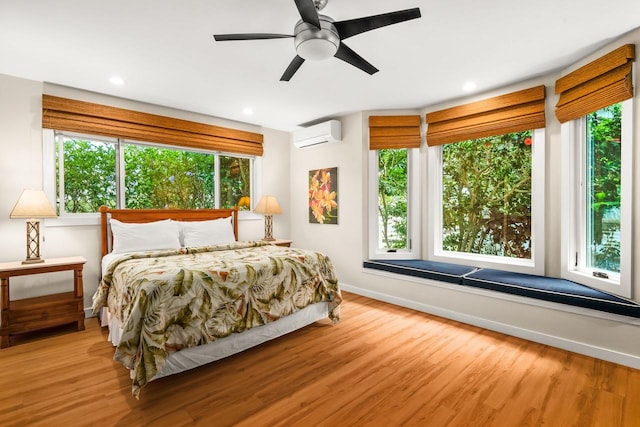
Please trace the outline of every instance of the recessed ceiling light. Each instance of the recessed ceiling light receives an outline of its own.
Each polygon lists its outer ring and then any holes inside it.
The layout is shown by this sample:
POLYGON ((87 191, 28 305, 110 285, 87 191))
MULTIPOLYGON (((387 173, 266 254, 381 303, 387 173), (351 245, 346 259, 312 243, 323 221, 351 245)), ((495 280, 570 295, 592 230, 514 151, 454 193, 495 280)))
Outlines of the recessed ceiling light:
POLYGON ((477 84, 476 83, 472 81, 469 81, 465 83, 464 82, 463 89, 466 92, 470 92, 476 90, 477 86, 477 84))
POLYGON ((124 85, 124 81, 121 77, 117 76, 112 76, 109 80, 111 84, 117 85, 119 86, 124 85))
POLYGON ((248 107, 246 107, 242 110, 245 115, 253 115, 254 111, 250 108, 248 107))

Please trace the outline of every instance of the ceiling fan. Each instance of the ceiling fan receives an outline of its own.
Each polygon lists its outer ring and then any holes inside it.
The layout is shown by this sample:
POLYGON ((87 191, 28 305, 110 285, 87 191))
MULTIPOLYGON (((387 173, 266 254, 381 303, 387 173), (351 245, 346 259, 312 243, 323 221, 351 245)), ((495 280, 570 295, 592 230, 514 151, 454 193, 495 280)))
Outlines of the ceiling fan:
POLYGON ((328 0, 294 0, 302 19, 295 24, 294 35, 265 33, 231 34, 213 35, 216 41, 258 40, 263 39, 294 38, 296 55, 289 65, 280 79, 282 81, 289 81, 306 60, 320 60, 329 58, 333 56, 354 66, 371 75, 380 71, 342 42, 344 40, 355 35, 390 25, 421 17, 420 8, 415 8, 348 20, 336 21, 329 17, 318 13, 326 4, 328 0))

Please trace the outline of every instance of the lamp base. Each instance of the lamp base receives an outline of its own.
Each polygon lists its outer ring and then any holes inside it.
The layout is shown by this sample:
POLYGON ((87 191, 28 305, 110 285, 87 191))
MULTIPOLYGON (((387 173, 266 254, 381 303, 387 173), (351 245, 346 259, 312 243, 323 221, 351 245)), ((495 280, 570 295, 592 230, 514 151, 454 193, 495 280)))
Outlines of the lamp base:
POLYGON ((263 240, 268 241, 272 241, 276 239, 273 236, 273 215, 269 214, 265 214, 265 235, 263 239, 263 240))
POLYGON ((27 258, 21 264, 30 264, 41 263, 45 261, 40 258, 40 251, 39 220, 35 219, 31 219, 26 222, 26 233, 27 243, 26 241, 27 258))

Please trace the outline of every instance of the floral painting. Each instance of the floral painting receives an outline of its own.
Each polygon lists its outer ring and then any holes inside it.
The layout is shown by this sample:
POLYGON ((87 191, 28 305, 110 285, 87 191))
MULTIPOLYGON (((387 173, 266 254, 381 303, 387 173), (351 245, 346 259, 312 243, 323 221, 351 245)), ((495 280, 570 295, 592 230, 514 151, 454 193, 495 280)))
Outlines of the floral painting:
POLYGON ((338 224, 338 218, 337 178, 337 167, 314 170, 309 171, 309 222, 321 224, 338 224))

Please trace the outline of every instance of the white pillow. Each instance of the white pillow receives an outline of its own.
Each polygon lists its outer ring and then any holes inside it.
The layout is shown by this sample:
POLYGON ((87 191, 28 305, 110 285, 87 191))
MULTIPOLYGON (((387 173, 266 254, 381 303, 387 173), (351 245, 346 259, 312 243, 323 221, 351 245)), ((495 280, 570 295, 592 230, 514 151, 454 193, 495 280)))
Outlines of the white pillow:
POLYGON ((113 237, 113 246, 112 253, 122 253, 153 250, 164 249, 176 249, 180 248, 179 231, 178 225, 175 221, 167 220, 144 223, 125 223, 114 219, 110 219, 111 229, 113 237))
POLYGON ((236 241, 231 218, 232 217, 213 220, 201 221, 189 221, 179 222, 181 230, 182 243, 184 247, 212 246, 213 245, 231 243, 236 241))

